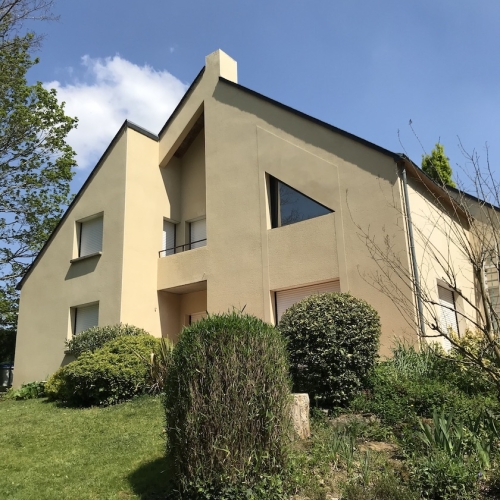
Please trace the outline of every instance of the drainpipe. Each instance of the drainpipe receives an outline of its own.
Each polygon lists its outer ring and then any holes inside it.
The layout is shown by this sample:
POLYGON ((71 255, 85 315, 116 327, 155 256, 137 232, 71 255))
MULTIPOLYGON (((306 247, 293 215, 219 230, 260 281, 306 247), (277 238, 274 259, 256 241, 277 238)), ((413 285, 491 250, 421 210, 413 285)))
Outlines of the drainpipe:
POLYGON ((411 256, 415 286, 415 290, 417 301, 418 312, 420 328, 422 336, 425 336, 425 325, 422 300, 421 295, 421 287, 417 262, 413 230, 409 200, 406 169, 403 163, 402 168, 402 173, 406 215, 407 221, 408 233, 411 256))

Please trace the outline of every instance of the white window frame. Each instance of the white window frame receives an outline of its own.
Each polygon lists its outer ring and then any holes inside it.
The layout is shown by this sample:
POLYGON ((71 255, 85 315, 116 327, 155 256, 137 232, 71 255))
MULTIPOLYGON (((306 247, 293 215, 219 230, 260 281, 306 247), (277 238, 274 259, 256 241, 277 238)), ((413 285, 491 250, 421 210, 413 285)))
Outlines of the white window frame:
POLYGON ((77 221, 77 240, 78 246, 77 257, 79 258, 98 254, 102 252, 103 244, 104 222, 103 212, 84 219, 77 221), (91 231, 89 236, 84 234, 87 227, 91 231), (88 239, 92 237, 95 241, 89 243, 88 239))
MULTIPOLYGON (((444 283, 438 282, 437 287, 437 291, 439 306, 439 319, 440 327, 447 330, 451 327, 454 332, 458 335, 460 334, 459 320, 457 312, 457 301, 456 292, 444 283), (450 295, 452 302, 448 299, 450 295), (450 307, 451 303, 453 307, 450 307)), ((446 338, 441 336, 441 343, 444 350, 449 351, 452 346, 451 342, 446 338)))
POLYGON ((89 328, 99 325, 99 302, 95 302, 72 307, 71 310, 71 315, 72 325, 71 330, 72 336, 75 336, 89 328), (90 325, 85 324, 85 328, 79 328, 78 320, 79 322, 79 314, 85 313, 89 314, 89 318, 87 318, 87 323, 90 325), (88 322, 89 319, 93 319, 95 318, 91 325, 88 322))

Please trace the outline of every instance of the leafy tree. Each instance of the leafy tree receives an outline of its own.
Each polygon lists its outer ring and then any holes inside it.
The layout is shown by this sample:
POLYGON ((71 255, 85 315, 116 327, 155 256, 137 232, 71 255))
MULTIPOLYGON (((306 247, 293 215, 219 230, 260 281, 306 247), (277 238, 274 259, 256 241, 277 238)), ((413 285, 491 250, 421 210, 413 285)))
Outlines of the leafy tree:
POLYGON ((435 181, 441 185, 457 187, 452 179, 452 169, 449 162, 449 158, 445 154, 443 145, 438 142, 435 146, 430 155, 422 155, 422 168, 425 173, 435 181))
POLYGON ((69 184, 73 176, 72 168, 75 164, 74 152, 66 142, 66 137, 70 130, 76 126, 76 119, 65 116, 64 105, 58 102, 55 90, 45 89, 41 82, 29 86, 27 79, 27 71, 39 61, 32 57, 33 50, 38 47, 41 37, 29 32, 21 34, 24 21, 36 19, 50 19, 51 0, 0 0, 0 306, 0 335, 13 339, 17 317, 17 293, 14 287, 61 217, 63 208, 69 201, 69 184))

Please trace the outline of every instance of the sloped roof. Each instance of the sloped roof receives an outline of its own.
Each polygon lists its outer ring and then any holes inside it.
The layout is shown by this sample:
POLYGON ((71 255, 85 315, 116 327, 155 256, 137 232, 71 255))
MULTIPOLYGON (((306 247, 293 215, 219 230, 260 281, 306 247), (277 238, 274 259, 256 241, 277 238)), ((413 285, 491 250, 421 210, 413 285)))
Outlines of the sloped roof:
POLYGON ((69 215, 71 211, 83 194, 115 145, 122 134, 129 128, 153 140, 157 141, 159 140, 158 136, 134 123, 126 119, 125 121, 118 131, 101 157, 76 195, 47 240, 17 285, 15 289, 20 290, 30 274, 45 252, 47 248, 58 232, 60 228, 69 215))
MULTIPOLYGON (((25 282, 64 222, 68 217, 72 209, 81 197, 123 132, 128 128, 144 135, 155 141, 159 141, 160 136, 164 134, 204 74, 205 68, 204 66, 196 77, 160 131, 157 135, 126 119, 123 124, 93 169, 44 245, 16 287, 19 291, 25 282)), ((433 184, 435 188, 447 193, 431 179, 415 164, 405 155, 393 152, 355 135, 293 108, 232 81, 219 76, 219 81, 258 98, 313 123, 343 136, 390 157, 396 162, 404 162, 413 171, 418 171, 416 178, 424 177, 433 184)))

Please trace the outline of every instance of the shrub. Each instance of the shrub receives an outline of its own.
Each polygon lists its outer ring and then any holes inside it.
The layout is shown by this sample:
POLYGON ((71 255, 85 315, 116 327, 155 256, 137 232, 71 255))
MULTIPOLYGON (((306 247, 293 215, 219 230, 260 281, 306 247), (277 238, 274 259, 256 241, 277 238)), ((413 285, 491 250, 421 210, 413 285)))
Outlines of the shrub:
POLYGON ((411 469, 411 484, 422 492, 423 498, 445 500, 462 500, 476 498, 479 486, 479 481, 481 477, 480 468, 477 462, 467 457, 451 457, 444 452, 435 449, 434 451, 414 458, 410 461, 411 469))
POLYGON ((113 404, 130 398, 147 390, 149 383, 148 368, 140 357, 149 357, 157 348, 160 340, 148 335, 139 335, 135 336, 122 336, 105 344, 102 348, 95 351, 83 353, 77 360, 61 368, 49 378, 45 387, 46 393, 49 398, 62 401, 72 405, 80 406, 103 405, 113 404))
POLYGON ((290 437, 290 386, 287 355, 284 340, 275 328, 250 315, 229 313, 210 316, 184 329, 173 351, 172 365, 167 377, 165 392, 165 401, 167 440, 167 453, 173 464, 178 487, 187 498, 281 498, 283 494, 283 477, 287 460, 287 442, 290 437))
POLYGON ((288 340, 288 349, 290 353, 291 371, 295 392, 308 392, 313 402, 319 406, 330 409, 339 406, 345 406, 363 385, 374 364, 378 348, 381 328, 378 314, 369 304, 346 293, 327 293, 311 296, 296 304, 284 313, 279 324, 279 329, 288 340))
POLYGON ((40 398, 45 396, 45 381, 37 381, 24 384, 18 389, 9 389, 6 395, 6 399, 24 400, 40 398))
POLYGON ((154 394, 158 394, 163 391, 166 378, 171 365, 173 345, 169 339, 164 338, 160 338, 157 347, 154 352, 151 352, 149 356, 145 356, 138 353, 139 357, 144 363, 147 368, 148 374, 148 391, 154 394))
POLYGON ((108 342, 122 336, 128 336, 149 335, 149 333, 138 327, 126 324, 117 324, 103 327, 93 327, 79 333, 70 340, 66 342, 67 352, 77 357, 86 352, 93 352, 102 347, 108 342))
POLYGON ((367 485, 356 483, 347 483, 343 492, 344 494, 343 499, 348 500, 418 500, 421 496, 401 482, 394 474, 385 473, 375 478, 371 483, 367 485))
POLYGON ((445 378, 431 371, 419 376, 415 373, 408 372, 408 377, 396 368, 393 360, 389 360, 376 366, 367 383, 367 389, 357 396, 351 403, 352 411, 375 413, 385 424, 394 425, 404 422, 411 423, 416 423, 416 417, 432 418, 434 411, 444 409, 448 411, 454 410, 455 414, 462 419, 475 419, 484 409, 497 409, 498 403, 494 397, 481 395, 471 396, 463 392, 445 378))

